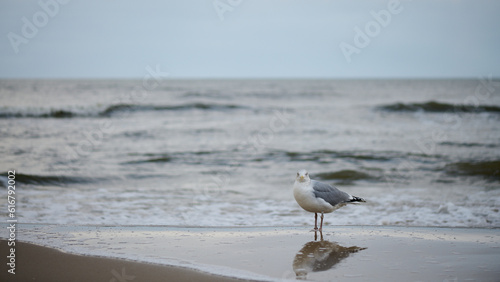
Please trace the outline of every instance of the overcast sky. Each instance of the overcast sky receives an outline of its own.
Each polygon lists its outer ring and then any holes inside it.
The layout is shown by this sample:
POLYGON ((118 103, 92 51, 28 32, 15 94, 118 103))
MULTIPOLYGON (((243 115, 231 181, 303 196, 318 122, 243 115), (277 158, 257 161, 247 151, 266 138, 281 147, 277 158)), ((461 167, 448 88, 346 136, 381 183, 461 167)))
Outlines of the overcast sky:
POLYGON ((146 66, 157 66, 173 78, 213 78, 393 78, 408 77, 431 78, 500 76, 500 1, 494 0, 400 0, 368 0, 362 1, 344 0, 179 0, 175 1, 159 0, 134 1, 130 0, 0 0, 0 78, 119 78, 144 77, 146 66))

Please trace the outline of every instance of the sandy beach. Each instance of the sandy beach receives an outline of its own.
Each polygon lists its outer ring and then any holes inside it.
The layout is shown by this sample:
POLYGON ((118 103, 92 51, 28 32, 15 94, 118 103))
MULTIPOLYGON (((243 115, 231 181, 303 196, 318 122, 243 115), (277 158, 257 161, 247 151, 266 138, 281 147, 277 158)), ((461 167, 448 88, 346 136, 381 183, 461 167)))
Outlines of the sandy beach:
MULTIPOLYGON (((16 274, 7 273, 9 249, 5 240, 0 241, 0 249, 4 266, 0 276, 2 281, 230 281, 236 280, 271 281, 306 279, 312 281, 401 281, 401 277, 408 281, 497 281, 500 276, 500 229, 391 227, 373 226, 339 226, 326 228, 321 236, 302 227, 194 227, 150 226, 82 226, 26 224, 19 226, 16 241, 16 274)), ((6 238, 6 226, 2 224, 2 238, 6 238)))

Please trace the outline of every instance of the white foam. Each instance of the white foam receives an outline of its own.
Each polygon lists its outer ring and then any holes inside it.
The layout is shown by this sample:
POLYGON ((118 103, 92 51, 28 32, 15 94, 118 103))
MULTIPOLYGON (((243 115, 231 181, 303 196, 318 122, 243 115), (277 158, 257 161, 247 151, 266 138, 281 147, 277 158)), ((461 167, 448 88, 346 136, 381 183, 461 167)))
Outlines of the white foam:
MULTIPOLYGON (((97 191, 81 190, 24 190, 18 201, 18 214, 20 222, 59 224, 166 225, 193 226, 268 226, 313 225, 313 215, 302 210, 293 200, 257 199, 246 200, 242 197, 202 197, 194 198, 184 195, 170 198, 155 192, 134 191, 122 193, 101 189, 97 191)), ((443 198, 426 194, 425 190, 407 190, 403 193, 380 193, 376 191, 366 194, 367 203, 348 205, 330 214, 325 214, 325 223, 333 225, 382 225, 472 227, 500 227, 500 191, 496 190, 474 192, 467 194, 461 193, 451 194, 443 198)))

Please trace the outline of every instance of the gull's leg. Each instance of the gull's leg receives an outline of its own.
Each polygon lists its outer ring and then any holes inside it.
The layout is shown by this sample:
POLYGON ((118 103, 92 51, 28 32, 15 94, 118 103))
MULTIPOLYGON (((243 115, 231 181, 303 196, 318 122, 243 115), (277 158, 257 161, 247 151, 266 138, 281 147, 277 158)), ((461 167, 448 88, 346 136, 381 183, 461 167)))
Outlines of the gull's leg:
POLYGON ((318 216, 316 212, 315 214, 315 225, 314 230, 318 230, 317 223, 317 218, 318 216))
POLYGON ((322 211, 321 216, 321 222, 320 226, 319 231, 322 232, 322 228, 324 215, 322 211))

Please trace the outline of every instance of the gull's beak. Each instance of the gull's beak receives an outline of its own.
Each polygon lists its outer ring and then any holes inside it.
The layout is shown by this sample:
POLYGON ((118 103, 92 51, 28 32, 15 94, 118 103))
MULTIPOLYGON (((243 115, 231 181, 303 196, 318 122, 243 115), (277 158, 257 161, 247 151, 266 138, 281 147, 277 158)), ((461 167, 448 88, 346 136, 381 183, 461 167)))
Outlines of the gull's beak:
POLYGON ((304 176, 302 175, 299 177, 301 181, 304 180, 304 176))

